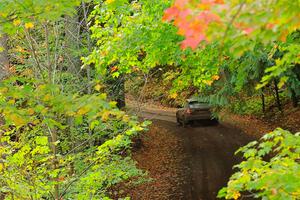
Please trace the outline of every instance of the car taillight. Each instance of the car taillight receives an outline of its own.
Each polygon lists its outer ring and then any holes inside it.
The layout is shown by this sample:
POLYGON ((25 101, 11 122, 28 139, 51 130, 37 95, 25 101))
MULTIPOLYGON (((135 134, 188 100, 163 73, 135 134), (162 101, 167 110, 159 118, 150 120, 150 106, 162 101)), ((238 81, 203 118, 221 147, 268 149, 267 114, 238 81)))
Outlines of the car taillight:
POLYGON ((186 113, 189 114, 193 113, 192 112, 192 110, 191 109, 187 109, 186 113))

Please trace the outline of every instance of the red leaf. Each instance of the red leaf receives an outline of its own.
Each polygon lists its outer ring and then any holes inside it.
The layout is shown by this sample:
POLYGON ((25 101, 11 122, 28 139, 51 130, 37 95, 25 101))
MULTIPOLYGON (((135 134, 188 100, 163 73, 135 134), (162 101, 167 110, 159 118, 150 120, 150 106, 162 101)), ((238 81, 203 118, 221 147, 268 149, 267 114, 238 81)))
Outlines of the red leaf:
POLYGON ((196 37, 192 37, 186 38, 183 42, 182 40, 181 47, 183 49, 185 49, 189 47, 193 49, 194 50, 195 50, 201 41, 206 40, 205 36, 202 34, 198 34, 200 35, 196 37))
POLYGON ((267 25, 266 23, 266 29, 273 29, 274 28, 276 24, 272 23, 268 23, 267 25))
POLYGON ((176 7, 184 9, 182 8, 184 8, 188 5, 189 1, 190 0, 176 0, 174 4, 176 7))
POLYGON ((251 34, 254 30, 254 28, 248 27, 246 28, 245 29, 244 27, 243 32, 247 35, 251 34))
POLYGON ((114 66, 111 68, 111 72, 114 72, 118 70, 118 66, 114 66))
POLYGON ((174 20, 173 24, 178 27, 178 34, 185 36, 186 39, 181 43, 181 48, 184 49, 190 46, 192 49, 196 49, 200 42, 206 39, 206 32, 209 25, 214 22, 221 22, 220 16, 217 15, 210 10, 212 6, 219 4, 224 4, 224 0, 201 0, 199 5, 198 3, 198 8, 195 8, 195 5, 192 0, 175 0, 173 6, 166 10, 164 15, 163 20, 168 21, 174 20))
POLYGON ((172 20, 179 15, 180 11, 177 7, 173 6, 174 7, 171 7, 165 10, 164 15, 162 19, 164 20, 162 21, 170 21, 172 20))
POLYGON ((198 20, 202 20, 204 22, 208 24, 212 22, 218 22, 220 21, 220 17, 217 15, 209 11, 202 11, 202 13, 201 11, 197 17, 198 20))

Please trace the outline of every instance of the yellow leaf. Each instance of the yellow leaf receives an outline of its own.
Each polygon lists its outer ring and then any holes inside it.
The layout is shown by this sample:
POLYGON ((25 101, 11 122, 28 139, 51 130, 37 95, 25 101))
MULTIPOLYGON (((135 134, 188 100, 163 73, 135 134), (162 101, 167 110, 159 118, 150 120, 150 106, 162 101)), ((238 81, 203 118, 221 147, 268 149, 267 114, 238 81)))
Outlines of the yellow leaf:
POLYGON ((198 8, 200 8, 202 10, 209 10, 211 6, 209 3, 200 3, 199 5, 198 3, 198 8))
POLYGON ((45 11, 49 12, 50 10, 51 12, 52 7, 48 5, 45 7, 45 11))
POLYGON ((30 77, 33 73, 34 72, 30 69, 26 69, 24 70, 20 73, 24 76, 30 77))
POLYGON ((132 4, 132 7, 137 10, 141 8, 141 4, 139 4, 135 2, 132 4))
POLYGON ((204 80, 203 83, 205 83, 207 85, 211 86, 213 82, 212 80, 204 80))
POLYGON ((34 109, 30 108, 28 110, 28 114, 31 115, 33 115, 35 113, 34 109))
POLYGON ((75 112, 71 111, 67 111, 66 114, 68 116, 75 116, 77 114, 75 112))
POLYGON ((217 75, 215 75, 211 77, 213 78, 211 79, 215 80, 219 80, 221 78, 217 75))
POLYGON ((38 124, 41 122, 37 119, 36 118, 33 122, 33 124, 37 125, 38 124))
POLYGON ((101 56, 105 56, 109 53, 107 51, 103 51, 99 54, 101 54, 101 56))
POLYGON ((117 104, 117 102, 116 101, 113 101, 109 102, 109 104, 111 107, 115 107, 117 104))
POLYGON ((123 118, 124 123, 125 122, 129 122, 130 121, 130 117, 128 115, 124 115, 123 118))
POLYGON ((82 115, 86 114, 89 110, 89 108, 85 107, 83 107, 79 109, 77 113, 77 114, 81 116, 82 115))
POLYGON ((115 0, 107 0, 106 3, 109 4, 113 3, 115 0))
POLYGON ((19 26, 21 24, 21 20, 19 19, 15 19, 13 22, 14 27, 15 26, 19 26))
POLYGON ((15 104, 15 100, 13 99, 12 99, 8 101, 8 104, 13 105, 15 104))
POLYGON ((0 94, 3 94, 8 92, 8 88, 3 87, 5 88, 0 88, 0 94))
POLYGON ((94 88, 95 90, 99 92, 101 89, 103 87, 99 84, 97 84, 94 88))
POLYGON ((24 53, 25 51, 21 46, 17 46, 15 49, 16 52, 24 53))
POLYGON ((31 22, 27 22, 29 23, 25 23, 25 28, 28 29, 32 29, 34 26, 35 25, 31 22))
POLYGON ((47 107, 46 109, 45 107, 41 112, 41 114, 46 114, 48 111, 47 107))
POLYGON ((234 191, 233 198, 236 200, 242 195, 240 193, 236 191, 235 193, 234 191))
POLYGON ((286 30, 284 30, 280 36, 280 40, 284 42, 286 41, 287 35, 290 33, 286 30))
POLYGON ((6 13, 0 13, 0 17, 1 15, 4 19, 5 18, 9 15, 6 13))
POLYGON ((168 96, 173 99, 177 98, 178 94, 177 93, 173 93, 168 96))
POLYGON ((110 113, 109 111, 104 111, 102 114, 102 121, 107 121, 109 119, 110 113))
POLYGON ((43 101, 49 101, 51 99, 51 95, 48 94, 44 96, 43 101))
POLYGON ((37 87, 41 90, 44 90, 46 87, 46 85, 44 84, 40 85, 37 87))
POLYGON ((26 124, 26 122, 23 118, 16 114, 11 114, 13 115, 9 116, 11 120, 15 123, 16 126, 21 126, 26 124))

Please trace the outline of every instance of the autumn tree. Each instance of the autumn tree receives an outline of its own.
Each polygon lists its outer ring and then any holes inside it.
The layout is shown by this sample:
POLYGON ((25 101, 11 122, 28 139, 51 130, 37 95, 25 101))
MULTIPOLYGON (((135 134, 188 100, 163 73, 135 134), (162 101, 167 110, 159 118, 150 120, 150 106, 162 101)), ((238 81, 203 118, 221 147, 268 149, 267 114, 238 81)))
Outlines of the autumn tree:
POLYGON ((6 199, 109 199, 109 189, 116 184, 131 178, 137 180, 145 174, 135 167, 135 162, 130 158, 131 141, 138 133, 146 128, 149 123, 144 123, 118 109, 115 102, 108 100, 107 95, 101 91, 103 80, 92 79, 92 71, 85 73, 85 69, 90 69, 91 65, 81 68, 79 57, 88 55, 92 48, 87 21, 89 12, 87 3, 91 1, 67 0, 21 0, 17 1, 3 0, 0 5, 0 22, 3 27, 3 31, 8 34, 13 44, 10 52, 13 60, 12 67, 16 70, 16 74, 0 83, 0 113, 4 120, 0 124, 0 194, 6 199), (75 59, 76 70, 69 70, 68 55, 71 60, 75 59), (79 8, 84 9, 78 13, 85 14, 78 16, 74 15, 79 8), (76 41, 74 46, 70 45, 72 38, 76 41), (68 28, 66 24, 70 19, 72 23, 68 28))

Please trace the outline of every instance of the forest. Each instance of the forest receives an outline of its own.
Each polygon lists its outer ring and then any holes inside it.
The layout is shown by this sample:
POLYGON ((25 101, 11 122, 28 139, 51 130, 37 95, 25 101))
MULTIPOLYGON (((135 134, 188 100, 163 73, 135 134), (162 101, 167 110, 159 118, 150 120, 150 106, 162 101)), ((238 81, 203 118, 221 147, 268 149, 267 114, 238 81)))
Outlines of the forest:
MULTIPOLYGON (((143 164, 136 160, 138 147, 146 149, 139 139, 156 130, 159 134, 154 134, 162 149, 169 145, 168 138, 159 138, 162 131, 154 118, 141 117, 142 103, 149 110, 153 104, 159 106, 155 112, 162 113, 182 107, 187 99, 194 96, 210 104, 213 118, 219 121, 221 129, 226 122, 238 126, 244 121, 249 127, 244 131, 254 137, 254 141, 247 144, 241 143, 229 159, 239 155, 243 158, 229 168, 234 168, 224 185, 210 198, 183 197, 179 198, 162 196, 154 199, 256 199, 300 200, 300 0, 294 0, 86 0, 0 0, 0 200, 32 200, 45 199, 49 200, 78 199, 86 200, 103 199, 153 199, 154 197, 134 198, 127 189, 155 181, 151 176, 152 172, 138 166, 143 164), (269 129, 260 128, 261 123, 268 125, 269 129)), ((184 134, 201 128, 179 128, 184 134)), ((144 195, 142 190, 137 192, 144 195)))

